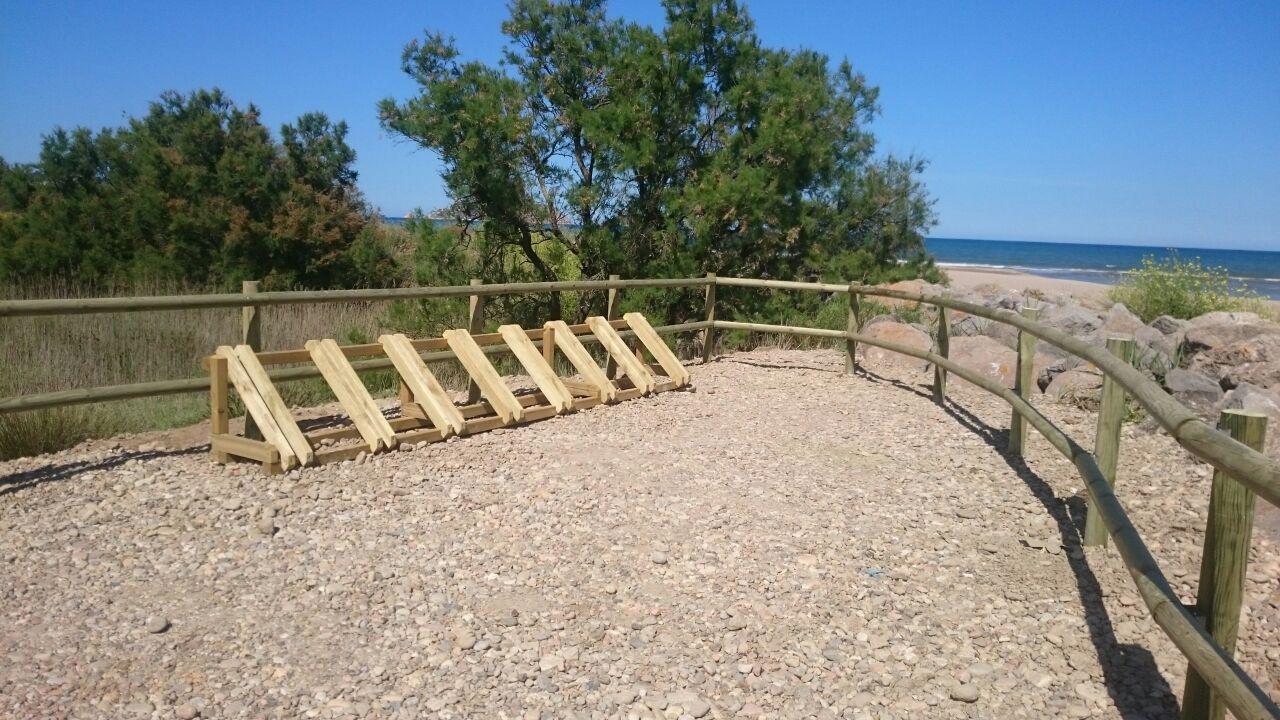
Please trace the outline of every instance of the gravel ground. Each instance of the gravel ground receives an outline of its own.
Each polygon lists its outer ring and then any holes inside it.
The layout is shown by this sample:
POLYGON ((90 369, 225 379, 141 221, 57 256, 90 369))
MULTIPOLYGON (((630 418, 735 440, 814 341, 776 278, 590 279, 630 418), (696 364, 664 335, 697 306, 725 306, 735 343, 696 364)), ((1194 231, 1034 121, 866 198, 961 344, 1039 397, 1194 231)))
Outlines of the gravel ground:
MULTIPOLYGON (((697 392, 673 392, 534 424, 280 477, 263 477, 250 465, 216 466, 199 445, 104 443, 0 466, 0 717, 791 718, 1174 717, 1186 663, 1147 617, 1117 554, 1079 548, 1082 485, 1066 462, 1033 433, 1025 465, 1002 454, 1009 411, 1003 403, 953 380, 951 408, 934 406, 920 376, 844 376, 837 352, 767 350, 730 356, 693 371, 697 392)), ((1120 494, 1175 586, 1190 599, 1196 578, 1210 474, 1166 437, 1125 429, 1120 494)), ((1280 553, 1271 538, 1255 539, 1240 646, 1240 661, 1274 697, 1280 695, 1280 553)), ((1075 437, 1092 438, 1093 416, 1065 406, 1051 406, 1052 414, 1075 437)))

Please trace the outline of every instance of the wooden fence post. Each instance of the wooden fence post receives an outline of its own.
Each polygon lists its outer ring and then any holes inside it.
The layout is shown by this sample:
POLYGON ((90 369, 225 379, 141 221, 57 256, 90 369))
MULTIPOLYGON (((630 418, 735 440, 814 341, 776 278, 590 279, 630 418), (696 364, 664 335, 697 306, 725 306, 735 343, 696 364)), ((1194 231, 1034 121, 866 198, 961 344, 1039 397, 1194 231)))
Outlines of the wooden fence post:
MULTIPOLYGON (((1100 394, 1100 406, 1095 437, 1094 452, 1095 461, 1108 483, 1115 488, 1121 427, 1125 411, 1127 396, 1123 388, 1110 375, 1105 375, 1100 394)), ((1106 546, 1108 542, 1108 533, 1092 497, 1088 503, 1083 541, 1084 546, 1106 546)), ((1130 336, 1110 336, 1106 342, 1106 349, 1127 363, 1131 363, 1135 350, 1135 340, 1130 336)))
MULTIPOLYGON (((618 319, 618 315, 620 298, 620 290, 617 288, 611 288, 607 289, 606 319, 610 321, 618 319)), ((605 373, 607 378, 614 379, 617 374, 618 368, 616 361, 610 353, 606 362, 605 373)), ((616 281, 621 277, 617 274, 609 274, 609 281, 616 281)), ((632 343, 633 351, 636 343, 632 343)))
MULTIPOLYGON (((484 331, 483 313, 485 296, 476 294, 469 296, 469 312, 468 331, 473 336, 484 331)), ((467 388, 468 404, 475 404, 481 400, 481 389, 468 372, 469 379, 467 388)), ((482 279, 472 278, 469 284, 473 286, 479 286, 483 284, 482 279)))
MULTIPOLYGON (((850 283, 848 293, 848 307, 846 333, 860 333, 861 328, 860 313, 860 295, 855 291, 856 283, 850 283)), ((857 347, 857 341, 850 338, 846 340, 846 359, 845 368, 846 374, 854 374, 857 367, 856 353, 857 347)))
MULTIPOLYGON (((937 318, 938 322, 936 335, 937 355, 949 359, 949 320, 946 308, 939 305, 937 318)), ((934 371, 933 395, 935 402, 941 405, 945 403, 947 380, 947 370, 935 364, 934 371)))
MULTIPOLYGON (((254 305, 246 305, 241 308, 242 330, 241 344, 247 345, 256 352, 262 350, 261 331, 261 318, 259 308, 254 305)), ((244 425, 244 437, 259 440, 263 439, 261 432, 250 416, 246 411, 244 425)), ((242 282, 242 294, 257 294, 260 290, 260 280, 247 280, 242 282)))
MULTIPOLYGON (((716 288, 716 273, 706 273, 707 283, 705 297, 705 321, 710 324, 715 322, 716 288)), ((709 363, 713 357, 716 335, 714 327, 709 325, 704 332, 703 364, 709 363)))
MULTIPOLYGON (((1195 613, 1205 624, 1205 631, 1233 658, 1235 653, 1255 507, 1255 493, 1221 471, 1214 471, 1195 613)), ((1225 717, 1226 706, 1194 669, 1188 667, 1181 717, 1185 720, 1220 720, 1225 717)), ((1236 440, 1259 452, 1263 449, 1267 422, 1266 415, 1238 410, 1224 410, 1217 426, 1236 440)))
MULTIPOLYGON (((210 403, 211 435, 225 435, 229 433, 229 422, 228 399, 229 392, 227 359, 215 355, 210 361, 209 367, 210 381, 210 403)), ((211 450, 212 457, 216 462, 225 463, 229 461, 229 456, 224 452, 216 450, 211 450)))
MULTIPOLYGON (((1018 339, 1018 355, 1014 390, 1024 399, 1029 401, 1032 396, 1035 381, 1034 366, 1036 339, 1032 334, 1019 330, 1018 339)), ((1027 427, 1025 418, 1015 409, 1012 413, 1009 441, 1009 452, 1020 457, 1024 454, 1027 427)), ((1039 316, 1039 307, 1025 306, 1021 309, 1021 316, 1034 322, 1039 316)))

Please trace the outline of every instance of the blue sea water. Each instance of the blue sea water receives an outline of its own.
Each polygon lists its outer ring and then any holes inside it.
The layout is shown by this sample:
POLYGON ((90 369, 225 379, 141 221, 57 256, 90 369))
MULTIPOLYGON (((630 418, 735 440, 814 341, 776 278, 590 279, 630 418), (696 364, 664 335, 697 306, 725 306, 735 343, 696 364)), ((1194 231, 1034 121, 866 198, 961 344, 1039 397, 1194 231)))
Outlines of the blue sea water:
POLYGON ((1241 287, 1273 299, 1280 299, 1280 252, 1194 248, 1167 248, 1132 246, 938 238, 927 238, 926 247, 940 264, 1016 270, 1049 277, 1113 284, 1119 282, 1125 271, 1139 267, 1144 257, 1166 258, 1175 253, 1182 259, 1199 258, 1203 265, 1226 268, 1234 287, 1241 287))

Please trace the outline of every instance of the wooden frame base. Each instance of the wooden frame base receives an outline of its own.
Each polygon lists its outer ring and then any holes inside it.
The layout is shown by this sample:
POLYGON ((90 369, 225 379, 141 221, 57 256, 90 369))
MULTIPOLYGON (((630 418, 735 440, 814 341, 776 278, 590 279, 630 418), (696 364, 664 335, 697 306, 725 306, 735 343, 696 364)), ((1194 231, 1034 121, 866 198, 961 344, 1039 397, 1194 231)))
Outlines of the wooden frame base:
MULTIPOLYGON (((265 473, 278 475, 284 471, 278 450, 268 442, 246 438, 225 432, 213 434, 210 448, 215 460, 223 464, 234 458, 260 463, 265 473)), ((340 427, 320 429, 303 434, 315 450, 315 464, 342 462, 370 452, 366 444, 360 443, 331 447, 324 445, 325 441, 362 439, 359 430, 353 424, 340 427)), ((427 419, 425 411, 415 402, 402 405, 402 415, 387 421, 400 445, 441 442, 449 437, 427 419)), ((508 426, 487 401, 456 407, 465 419, 462 437, 508 426)), ((557 410, 540 391, 516 396, 524 410, 521 420, 513 425, 527 424, 556 416, 557 410)), ((602 404, 593 389, 590 395, 579 394, 571 383, 566 383, 575 396, 570 412, 582 411, 602 404)), ((642 397, 644 389, 632 387, 625 379, 617 383, 616 402, 642 397)), ((678 389, 681 385, 675 380, 656 383, 653 393, 678 389)))

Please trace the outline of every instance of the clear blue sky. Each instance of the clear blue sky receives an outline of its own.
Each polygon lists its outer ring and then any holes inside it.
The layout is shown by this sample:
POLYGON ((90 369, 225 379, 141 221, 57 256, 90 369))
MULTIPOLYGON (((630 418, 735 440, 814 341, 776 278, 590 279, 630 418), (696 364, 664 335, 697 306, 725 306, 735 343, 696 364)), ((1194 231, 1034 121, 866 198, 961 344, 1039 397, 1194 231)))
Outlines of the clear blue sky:
MULTIPOLYGON (((925 179, 939 203, 936 236, 1280 249, 1280 2, 1228 3, 939 2, 935 3, 757 0, 747 3, 769 45, 812 48, 851 61, 882 89, 883 114, 874 126, 884 151, 921 154, 932 162, 925 179)), ((386 214, 445 204, 437 163, 429 154, 384 135, 373 108, 382 96, 407 97, 414 88, 397 70, 400 48, 427 27, 452 33, 467 56, 497 60, 505 3, 489 0, 369 4, 349 2, 35 2, 0 0, 0 155, 12 162, 34 160, 41 135, 56 125, 106 127, 139 113, 163 90, 220 86, 241 104, 255 102, 273 129, 313 108, 349 122, 363 189, 386 214)), ((657 0, 613 2, 612 12, 653 25, 662 19, 657 0)))

